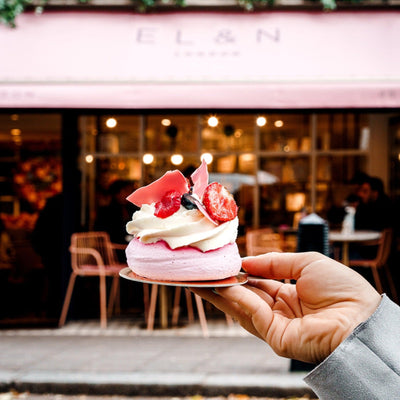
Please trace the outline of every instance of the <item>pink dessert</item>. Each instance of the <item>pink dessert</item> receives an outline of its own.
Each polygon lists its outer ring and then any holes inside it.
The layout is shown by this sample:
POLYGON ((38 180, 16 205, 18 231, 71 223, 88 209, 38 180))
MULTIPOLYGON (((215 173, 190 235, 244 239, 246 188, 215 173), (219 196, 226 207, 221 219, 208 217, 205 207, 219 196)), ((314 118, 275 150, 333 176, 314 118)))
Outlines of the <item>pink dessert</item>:
POLYGON ((224 279, 231 276, 237 275, 240 269, 240 262, 238 266, 238 250, 236 244, 227 244, 221 248, 204 252, 195 248, 187 246, 171 250, 167 244, 162 241, 150 244, 143 244, 137 239, 133 239, 130 243, 127 252, 127 258, 128 264, 135 273, 141 276, 158 280, 181 281, 191 281, 214 280, 224 279))
POLYGON ((172 281, 193 281, 218 280, 237 275, 241 268, 241 260, 236 243, 238 223, 237 206, 230 193, 218 183, 208 183, 207 165, 204 161, 192 175, 189 181, 178 171, 167 172, 164 176, 147 186, 140 188, 131 194, 127 199, 141 208, 133 215, 132 219, 127 225, 127 232, 134 236, 126 250, 127 262, 132 271, 139 275, 150 279, 172 281))

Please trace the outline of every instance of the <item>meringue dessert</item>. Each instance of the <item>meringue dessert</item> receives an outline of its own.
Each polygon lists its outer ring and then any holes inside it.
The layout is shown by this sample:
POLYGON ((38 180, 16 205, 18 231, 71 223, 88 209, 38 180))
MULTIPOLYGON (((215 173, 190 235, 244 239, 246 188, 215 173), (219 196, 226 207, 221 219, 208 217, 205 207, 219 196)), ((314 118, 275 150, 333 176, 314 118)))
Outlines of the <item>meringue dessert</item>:
POLYGON ((167 281, 208 281, 225 279, 237 275, 241 268, 241 259, 236 242, 238 226, 237 206, 233 196, 218 182, 208 183, 207 164, 203 161, 201 165, 191 176, 189 180, 178 170, 168 172, 149 185, 139 188, 126 199, 141 208, 133 214, 132 220, 127 223, 126 230, 133 237, 126 250, 127 263, 130 269, 138 275, 148 279, 167 281))

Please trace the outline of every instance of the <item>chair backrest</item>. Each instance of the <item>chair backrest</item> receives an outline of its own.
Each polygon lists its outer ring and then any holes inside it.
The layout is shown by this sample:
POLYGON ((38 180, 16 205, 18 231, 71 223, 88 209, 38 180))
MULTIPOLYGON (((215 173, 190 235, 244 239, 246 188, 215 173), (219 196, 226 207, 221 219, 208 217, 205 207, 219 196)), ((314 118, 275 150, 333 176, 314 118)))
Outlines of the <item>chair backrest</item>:
POLYGON ((71 244, 70 248, 72 268, 78 269, 84 266, 94 266, 103 267, 109 265, 113 265, 117 263, 113 248, 108 233, 104 232, 80 232, 72 234, 71 239, 71 244))
POLYGON ((253 256, 273 251, 282 252, 281 234, 273 232, 272 228, 261 228, 257 229, 250 230, 246 232, 246 252, 248 256, 253 256))
POLYGON ((382 231, 382 234, 380 239, 379 240, 379 244, 377 252, 376 260, 376 267, 380 267, 384 266, 387 262, 390 255, 392 245, 393 235, 393 231, 391 228, 387 228, 382 231))

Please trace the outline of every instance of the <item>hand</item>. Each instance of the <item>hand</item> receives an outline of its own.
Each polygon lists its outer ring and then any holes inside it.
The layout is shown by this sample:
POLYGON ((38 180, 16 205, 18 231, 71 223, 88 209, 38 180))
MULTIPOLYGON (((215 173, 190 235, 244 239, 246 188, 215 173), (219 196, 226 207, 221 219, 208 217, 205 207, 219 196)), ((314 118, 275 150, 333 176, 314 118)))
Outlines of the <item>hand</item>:
POLYGON ((377 291, 362 277, 351 269, 319 253, 309 252, 305 253, 268 253, 260 256, 244 258, 242 266, 250 275, 249 282, 243 286, 234 286, 226 288, 218 288, 217 294, 209 289, 190 289, 239 321, 242 326, 251 333, 267 342, 278 355, 313 363, 318 363, 327 357, 354 329, 358 324, 369 318, 379 305, 381 298, 377 291), (296 280, 295 284, 284 283, 279 280, 296 280), (256 276, 268 279, 255 279, 256 276))

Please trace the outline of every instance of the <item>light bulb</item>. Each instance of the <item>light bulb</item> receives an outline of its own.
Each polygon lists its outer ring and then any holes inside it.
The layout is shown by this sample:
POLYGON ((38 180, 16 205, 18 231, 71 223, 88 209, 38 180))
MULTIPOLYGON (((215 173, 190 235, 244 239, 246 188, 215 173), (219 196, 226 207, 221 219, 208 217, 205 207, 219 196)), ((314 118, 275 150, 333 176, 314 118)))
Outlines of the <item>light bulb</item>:
POLYGON ((180 154, 173 154, 171 157, 171 163, 174 165, 178 165, 182 164, 183 160, 183 156, 180 154))
POLYGON ((210 127, 214 127, 218 126, 219 122, 218 118, 216 116, 212 116, 210 117, 209 117, 207 122, 210 127))
POLYGON ((142 159, 144 164, 148 165, 152 163, 154 160, 154 156, 152 154, 148 153, 146 154, 144 154, 142 159))
POLYGON ((115 128, 117 124, 117 120, 114 118, 108 118, 106 121, 106 126, 109 128, 115 128))

